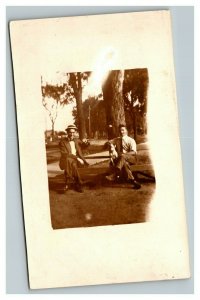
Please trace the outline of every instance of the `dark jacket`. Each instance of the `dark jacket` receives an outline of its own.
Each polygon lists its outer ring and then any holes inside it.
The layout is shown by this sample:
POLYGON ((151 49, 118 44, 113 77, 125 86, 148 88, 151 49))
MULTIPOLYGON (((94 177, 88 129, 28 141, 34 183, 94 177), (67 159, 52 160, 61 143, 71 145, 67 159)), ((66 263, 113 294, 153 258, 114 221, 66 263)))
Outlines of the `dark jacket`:
POLYGON ((76 156, 72 154, 71 149, 71 147, 68 138, 64 138, 60 141, 59 145, 61 153, 61 156, 59 165, 62 170, 65 169, 65 162, 67 157, 75 158, 78 157, 82 159, 85 163, 87 163, 84 157, 83 156, 81 149, 82 142, 79 139, 75 138, 74 140, 76 151, 76 156))

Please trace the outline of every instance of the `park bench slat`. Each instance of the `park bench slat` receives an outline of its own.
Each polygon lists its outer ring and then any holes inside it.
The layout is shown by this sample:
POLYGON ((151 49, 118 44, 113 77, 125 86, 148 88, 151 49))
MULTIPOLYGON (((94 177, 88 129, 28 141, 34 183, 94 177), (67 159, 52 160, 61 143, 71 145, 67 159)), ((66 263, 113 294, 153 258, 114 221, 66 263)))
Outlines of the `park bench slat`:
MULTIPOLYGON (((80 172, 85 174, 89 174, 94 175, 98 173, 105 173, 109 172, 110 168, 108 167, 97 167, 99 168, 93 167, 89 167, 85 168, 80 168, 80 172)), ((133 172, 140 171, 153 171, 153 165, 151 164, 140 164, 142 165, 137 164, 135 165, 131 165, 131 171, 135 171, 133 172)))
POLYGON ((101 155, 103 156, 84 156, 85 159, 98 159, 105 158, 109 159, 111 157, 109 156, 105 156, 101 155))

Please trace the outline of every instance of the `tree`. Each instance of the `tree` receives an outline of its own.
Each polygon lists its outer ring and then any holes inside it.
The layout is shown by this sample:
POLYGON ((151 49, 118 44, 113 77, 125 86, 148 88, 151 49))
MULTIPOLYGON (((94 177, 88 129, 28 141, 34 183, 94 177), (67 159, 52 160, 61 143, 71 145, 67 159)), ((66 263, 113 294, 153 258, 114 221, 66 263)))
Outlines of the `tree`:
POLYGON ((51 134, 53 139, 55 134, 55 133, 54 129, 59 110, 66 104, 67 104, 73 101, 73 98, 70 87, 69 88, 68 84, 64 83, 61 85, 54 85, 46 83, 44 86, 41 77, 41 83, 42 99, 42 103, 45 108, 48 112, 52 127, 52 132, 51 134))
MULTIPOLYGON (((89 137, 93 137, 97 138, 105 136, 107 130, 106 121, 106 116, 104 104, 104 101, 102 101, 102 94, 100 94, 96 97, 89 97, 84 101, 82 105, 83 111, 84 119, 87 135, 89 137)), ((72 113, 74 118, 74 122, 77 127, 78 121, 77 108, 74 108, 72 113)))
POLYGON ((86 72, 82 73, 80 72, 76 72, 78 73, 69 73, 69 85, 72 87, 73 91, 73 96, 74 96, 76 100, 77 110, 77 116, 78 120, 77 124, 79 131, 79 135, 81 139, 87 138, 86 137, 86 131, 84 114, 82 104, 82 93, 84 84, 88 79, 90 72, 86 72))
POLYGON ((145 127, 147 107, 147 92, 149 80, 148 77, 148 71, 145 67, 144 69, 139 69, 125 70, 124 77, 123 88, 123 92, 125 108, 126 119, 129 130, 133 130, 135 140, 137 140, 137 131, 142 128, 146 131, 145 127))
POLYGON ((104 102, 105 106, 107 123, 108 129, 108 138, 111 139, 114 137, 118 136, 119 130, 119 128, 118 130, 120 124, 124 124, 126 125, 125 117, 124 104, 123 89, 124 71, 120 70, 113 70, 115 71, 110 71, 107 78, 102 87, 103 93, 104 102))
POLYGON ((90 109, 90 120, 92 132, 93 137, 97 138, 104 137, 107 135, 107 130, 106 113, 104 103, 104 101, 100 100, 98 100, 98 96, 94 101, 93 105, 89 105, 90 109))

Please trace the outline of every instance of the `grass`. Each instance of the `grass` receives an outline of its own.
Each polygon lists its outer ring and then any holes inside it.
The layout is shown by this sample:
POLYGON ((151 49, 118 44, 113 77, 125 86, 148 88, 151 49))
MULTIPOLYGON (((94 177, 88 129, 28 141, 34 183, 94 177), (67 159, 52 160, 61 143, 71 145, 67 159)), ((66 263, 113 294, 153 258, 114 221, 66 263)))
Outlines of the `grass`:
MULTIPOLYGON (((91 166, 87 173, 87 168, 80 169, 80 173, 84 181, 84 193, 79 193, 72 189, 64 193, 63 190, 65 183, 63 174, 49 178, 49 187, 50 203, 52 227, 55 229, 79 227, 86 227, 111 225, 128 224, 146 222, 148 214, 148 208, 155 190, 155 182, 139 174, 137 179, 142 183, 142 188, 138 190, 132 189, 132 185, 129 183, 110 183, 105 180, 105 174, 103 168, 108 167, 108 161, 107 161, 91 166)), ((58 145, 54 144, 47 148, 47 159, 48 163, 58 161, 60 156, 58 145)), ((87 154, 97 153, 102 151, 103 142, 99 141, 92 141, 90 146, 87 150, 87 154)), ((149 150, 142 150, 138 152, 138 164, 150 163, 149 150)), ((149 175, 153 175, 152 172, 148 172, 149 175)))
POLYGON ((80 169, 80 173, 85 182, 84 187, 84 193, 80 194, 74 190, 70 190, 65 193, 63 192, 64 182, 64 178, 63 174, 57 176, 49 179, 50 203, 52 227, 55 229, 81 227, 101 226, 137 223, 145 222, 147 219, 149 204, 155 189, 155 183, 139 174, 138 179, 142 185, 142 189, 136 190, 132 189, 132 184, 124 182, 120 183, 111 183, 105 180, 105 173, 102 172, 103 167, 108 166, 108 162, 103 162, 99 164, 91 167, 94 171, 90 171, 87 175, 87 168, 80 169))
POLYGON ((102 181, 96 181, 96 184, 91 186, 89 185, 85 186, 84 193, 80 194, 73 190, 69 190, 64 194, 59 193, 54 190, 50 190, 50 202, 52 226, 55 229, 79 227, 85 227, 98 226, 113 225, 137 223, 145 222, 148 214, 148 207, 155 188, 155 184, 146 182, 140 190, 133 190, 131 185, 126 183, 122 184, 106 184, 102 185, 102 181))

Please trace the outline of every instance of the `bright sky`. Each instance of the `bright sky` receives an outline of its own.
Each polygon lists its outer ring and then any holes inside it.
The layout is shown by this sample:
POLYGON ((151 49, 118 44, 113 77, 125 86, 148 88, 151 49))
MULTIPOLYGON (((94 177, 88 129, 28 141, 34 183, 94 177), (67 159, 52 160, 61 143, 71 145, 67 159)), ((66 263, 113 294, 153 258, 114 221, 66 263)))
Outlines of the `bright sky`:
MULTIPOLYGON (((55 126, 55 130, 58 131, 63 131, 68 125, 73 124, 74 124, 74 120, 72 115, 72 111, 75 106, 76 108, 76 103, 74 100, 74 103, 71 103, 59 109, 57 119, 56 117, 55 126)), ((94 92, 91 94, 87 84, 87 91, 85 88, 83 91, 83 102, 87 99, 89 95, 94 96, 95 96, 99 95, 102 91, 101 89, 101 85, 97 87, 96 86, 95 93, 94 92)), ((51 121, 49 117, 48 111, 44 108, 45 117, 46 129, 49 130, 53 127, 52 126, 51 121)))
MULTIPOLYGON (((73 107, 76 106, 75 103, 70 104, 66 105, 62 108, 61 108, 58 114, 57 118, 55 122, 55 130, 58 131, 64 131, 67 126, 71 124, 74 124, 74 122, 72 114, 73 107)), ((48 113, 44 108, 45 119, 46 127, 47 130, 50 130, 52 126, 48 113)))
MULTIPOLYGON (((96 61, 96 66, 94 66, 94 70, 89 78, 88 83, 83 89, 83 102, 90 96, 96 96, 103 92, 101 88, 102 84, 106 78, 108 71, 112 69, 112 66, 117 57, 115 51, 111 48, 107 48, 99 57, 96 61)), ((59 111, 55 124, 55 130, 64 130, 69 124, 73 124, 74 122, 72 114, 73 107, 76 106, 76 102, 66 105, 59 111)), ((44 85, 47 82, 53 84, 59 84, 61 85, 68 80, 67 79, 66 73, 58 71, 53 77, 48 75, 45 76, 45 79, 43 76, 43 81, 44 85)), ((44 108, 45 117, 46 125, 46 129, 51 129, 51 122, 48 113, 44 108)))

